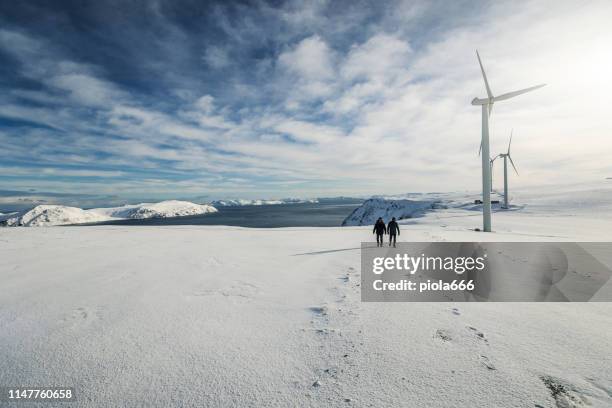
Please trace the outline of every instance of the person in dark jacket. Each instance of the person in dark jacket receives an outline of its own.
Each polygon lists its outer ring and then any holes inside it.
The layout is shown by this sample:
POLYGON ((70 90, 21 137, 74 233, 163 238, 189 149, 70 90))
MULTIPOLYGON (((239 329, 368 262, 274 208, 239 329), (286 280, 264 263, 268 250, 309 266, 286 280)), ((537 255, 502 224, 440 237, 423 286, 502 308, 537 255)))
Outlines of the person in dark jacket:
POLYGON ((377 241, 377 246, 378 246, 382 247, 384 242, 383 237, 384 233, 385 235, 387 231, 386 225, 381 217, 379 217, 374 226, 373 231, 376 235, 377 241))
POLYGON ((393 217, 391 221, 389 223, 387 227, 387 231, 389 235, 389 245, 390 247, 393 243, 393 247, 396 247, 396 235, 400 235, 400 229, 395 217, 393 217))

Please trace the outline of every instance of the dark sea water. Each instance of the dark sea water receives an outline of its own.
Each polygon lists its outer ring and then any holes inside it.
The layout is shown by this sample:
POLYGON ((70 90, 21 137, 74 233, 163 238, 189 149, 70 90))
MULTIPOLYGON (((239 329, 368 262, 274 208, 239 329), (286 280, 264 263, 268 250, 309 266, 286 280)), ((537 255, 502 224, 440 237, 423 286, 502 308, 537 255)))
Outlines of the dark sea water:
POLYGON ((361 204, 362 200, 342 200, 340 201, 328 201, 320 203, 282 204, 275 205, 219 207, 217 213, 206 214, 195 216, 137 220, 122 220, 106 222, 98 224, 113 225, 218 225, 260 228, 291 227, 335 227, 340 226, 343 220, 356 208, 361 204))

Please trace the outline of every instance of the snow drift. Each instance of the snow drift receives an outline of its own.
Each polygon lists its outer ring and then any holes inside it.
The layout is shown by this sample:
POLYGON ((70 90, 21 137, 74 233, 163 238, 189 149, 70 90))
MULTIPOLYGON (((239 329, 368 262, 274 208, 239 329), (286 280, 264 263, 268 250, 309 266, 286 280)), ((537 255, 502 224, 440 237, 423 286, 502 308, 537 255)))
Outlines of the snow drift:
POLYGON ((80 208, 60 205, 38 205, 31 210, 0 216, 0 225, 7 226, 50 226, 91 223, 123 219, 165 218, 204 214, 218 211, 215 207, 208 205, 202 205, 184 201, 171 200, 157 203, 145 203, 109 208, 97 208, 84 210, 80 208))

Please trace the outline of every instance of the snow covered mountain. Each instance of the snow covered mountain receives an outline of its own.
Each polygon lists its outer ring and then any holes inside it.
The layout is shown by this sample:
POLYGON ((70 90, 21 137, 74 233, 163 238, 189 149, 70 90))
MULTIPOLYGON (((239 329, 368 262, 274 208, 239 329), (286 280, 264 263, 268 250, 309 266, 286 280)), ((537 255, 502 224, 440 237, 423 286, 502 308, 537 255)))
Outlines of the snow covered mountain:
POLYGON ((76 224, 91 223, 113 220, 126 219, 163 218, 204 214, 218 211, 215 207, 208 205, 202 205, 184 201, 169 200, 157 203, 145 203, 108 208, 97 208, 85 210, 80 208, 58 205, 39 205, 30 210, 0 216, 0 225, 7 226, 50 226, 76 224))
POLYGON ((236 206, 259 205, 273 205, 286 204, 309 203, 316 203, 319 201, 316 199, 308 199, 288 198, 283 199, 274 200, 258 199, 236 199, 218 200, 212 201, 212 205, 217 207, 222 206, 236 206))
POLYGON ((39 205, 30 210, 17 213, 2 217, 5 219, 0 220, 1 225, 8 226, 47 226, 71 224, 95 222, 103 221, 111 219, 102 215, 89 210, 85 210, 75 207, 56 205, 39 205))
POLYGON ((112 218, 129 219, 165 218, 204 214, 218 211, 214 206, 203 204, 197 204, 187 201, 169 200, 157 203, 146 203, 133 205, 129 205, 113 208, 105 208, 95 209, 97 212, 108 215, 112 218))
POLYGON ((381 216, 387 223, 393 216, 397 219, 413 218, 422 215, 425 211, 433 209, 438 202, 434 200, 427 200, 419 201, 404 199, 397 200, 381 198, 373 198, 365 201, 361 206, 357 208, 343 221, 342 226, 349 226, 368 225, 372 224, 381 216))
MULTIPOLYGON (((471 211, 480 211, 482 206, 475 201, 481 198, 478 193, 452 192, 450 193, 409 193, 401 195, 387 196, 375 196, 363 202, 361 206, 357 208, 343 221, 342 226, 372 225, 380 216, 387 223, 394 217, 398 220, 420 217, 433 210, 456 209, 471 211)), ((498 192, 493 192, 491 197, 493 201, 492 210, 499 210, 503 198, 498 192)), ((510 205, 511 209, 520 209, 523 205, 510 205)))
MULTIPOLYGON (((480 192, 436 192, 432 193, 410 193, 388 196, 375 196, 363 202, 361 206, 357 208, 343 221, 342 226, 372 225, 379 216, 387 222, 393 217, 399 220, 424 216, 431 211, 442 210, 453 212, 462 212, 467 215, 475 211, 482 212, 482 205, 476 201, 481 199, 480 192)), ((512 190, 510 196, 510 212, 519 211, 530 214, 534 213, 563 214, 570 216, 587 213, 592 214, 597 213, 608 214, 612 209, 612 183, 606 182, 581 183, 570 185, 557 185, 541 186, 534 188, 512 190)), ((492 210, 496 212, 500 211, 503 200, 503 192, 497 190, 491 193, 492 205, 492 210)))

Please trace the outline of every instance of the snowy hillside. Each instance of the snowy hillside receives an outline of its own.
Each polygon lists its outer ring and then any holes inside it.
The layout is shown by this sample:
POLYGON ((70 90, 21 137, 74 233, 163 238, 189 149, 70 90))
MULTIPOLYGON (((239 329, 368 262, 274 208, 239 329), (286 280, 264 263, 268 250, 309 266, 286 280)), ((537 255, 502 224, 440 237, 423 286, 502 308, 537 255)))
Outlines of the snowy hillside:
POLYGON ((172 200, 155 203, 146 203, 109 208, 97 208, 85 210, 81 208, 57 205, 40 205, 26 211, 0 216, 0 225, 7 226, 29 226, 33 227, 91 223, 122 219, 164 218, 203 214, 218 211, 213 206, 196 204, 189 202, 172 200))
POLYGON ((218 211, 214 206, 197 204, 186 201, 169 200, 157 203, 145 203, 133 205, 129 205, 113 208, 103 208, 95 209, 96 212, 107 215, 114 219, 135 219, 158 218, 164 218, 186 216, 204 214, 218 211))
MULTIPOLYGON (((380 216, 387 223, 393 216, 398 220, 422 217, 432 212, 448 210, 462 210, 472 212, 482 210, 482 205, 475 202, 481 198, 480 192, 436 192, 432 193, 409 193, 398 195, 379 195, 365 201, 357 208, 343 221, 342 226, 372 225, 380 216)), ((529 203, 534 203, 533 199, 537 199, 539 204, 545 202, 543 198, 547 194, 539 192, 534 194, 532 190, 527 193, 523 192, 514 202, 515 195, 511 195, 510 209, 514 211, 522 209, 529 203)), ((499 211, 503 202, 503 194, 497 191, 491 193, 493 211, 499 211)), ((563 197, 571 196, 571 192, 564 192, 563 197)), ((612 197, 612 189, 608 189, 608 195, 612 197)))
POLYGON ((319 201, 316 199, 306 199, 288 198, 283 199, 274 200, 256 199, 252 200, 250 199, 237 199, 217 200, 212 202, 211 204, 216 207, 225 206, 239 206, 258 205, 256 206, 265 205, 295 204, 302 203, 316 203, 319 201))
POLYGON ((380 216, 387 222, 393 217, 399 220, 407 218, 411 218, 422 215, 425 211, 433 209, 439 201, 429 200, 417 201, 405 199, 396 200, 392 200, 381 198, 372 198, 364 202, 361 206, 357 208, 343 221, 342 226, 347 226, 368 225, 373 224, 380 216))
POLYGON ((96 222, 108 220, 110 218, 89 210, 85 210, 75 207, 56 205, 38 205, 32 209, 22 212, 13 214, 0 221, 4 226, 47 226, 72 224, 96 222))
MULTIPOLYGON (((394 216, 399 220, 421 217, 433 212, 441 216, 456 213, 469 216, 482 211, 482 205, 475 202, 481 198, 480 192, 448 192, 446 193, 411 193, 389 196, 376 196, 363 202, 361 206, 355 209, 343 222, 342 226, 372 225, 379 216, 387 222, 394 216)), ((510 192, 509 211, 514 212, 518 211, 528 214, 561 214, 572 215, 588 212, 592 214, 599 212, 612 213, 612 183, 607 181, 593 183, 564 186, 544 186, 535 188, 514 190, 510 192)), ((493 212, 500 212, 504 197, 502 191, 493 191, 491 195, 493 212)))

